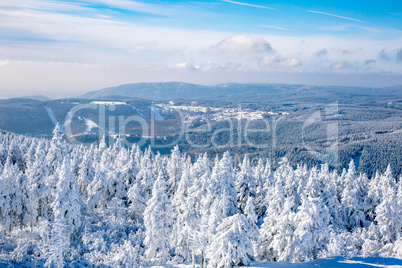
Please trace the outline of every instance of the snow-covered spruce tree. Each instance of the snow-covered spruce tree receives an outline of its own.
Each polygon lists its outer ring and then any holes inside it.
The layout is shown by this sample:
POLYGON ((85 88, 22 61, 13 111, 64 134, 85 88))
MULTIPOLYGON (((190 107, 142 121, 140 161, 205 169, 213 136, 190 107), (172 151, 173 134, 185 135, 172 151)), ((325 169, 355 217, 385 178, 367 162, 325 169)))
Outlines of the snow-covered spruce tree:
POLYGON ((322 166, 319 175, 324 182, 325 185, 324 190, 320 196, 320 200, 324 203, 328 210, 330 216, 329 220, 330 220, 329 224, 334 228, 343 228, 343 224, 341 212, 341 205, 338 199, 337 194, 337 186, 338 176, 336 172, 334 172, 331 175, 329 171, 329 167, 327 164, 322 166))
POLYGON ((174 211, 174 224, 172 238, 172 244, 175 248, 175 261, 178 263, 183 263, 184 260, 190 260, 189 235, 192 231, 197 229, 199 223, 199 219, 198 215, 195 210, 194 203, 191 196, 190 197, 188 191, 190 187, 190 168, 191 164, 190 160, 182 163, 184 163, 182 174, 180 181, 178 185, 177 191, 172 202, 174 211))
POLYGON ((192 231, 189 235, 190 249, 192 253, 192 263, 194 267, 195 265, 196 260, 195 259, 197 254, 201 255, 200 261, 200 265, 201 267, 205 267, 205 260, 207 249, 208 251, 210 236, 209 238, 208 226, 206 225, 199 225, 197 229, 199 230, 197 231, 192 231))
POLYGON ((142 223, 143 221, 143 214, 145 210, 146 206, 146 201, 144 195, 144 188, 142 183, 138 181, 134 181, 128 191, 127 195, 129 204, 130 214, 132 215, 132 219, 137 223, 142 223))
POLYGON ((323 179, 321 175, 320 177, 319 171, 317 167, 313 167, 310 171, 310 174, 307 180, 307 184, 306 184, 304 192, 307 197, 314 198, 320 198, 326 187, 325 185, 325 181, 323 179))
POLYGON ((124 243, 120 244, 113 244, 110 251, 106 253, 106 261, 105 265, 112 267, 143 267, 144 265, 141 256, 140 251, 140 247, 135 245, 129 240, 124 240, 124 243))
POLYGON ((140 148, 134 147, 136 151, 134 155, 132 151, 131 158, 134 160, 131 160, 133 167, 126 167, 132 170, 126 173, 127 175, 125 181, 129 180, 131 181, 127 192, 127 196, 132 217, 135 222, 142 223, 143 221, 143 216, 146 206, 147 201, 151 198, 151 193, 152 187, 154 183, 154 175, 150 153, 141 154, 140 148), (135 177, 130 177, 135 175, 135 177))
POLYGON ((342 212, 342 217, 343 223, 346 229, 350 231, 356 228, 360 228, 366 226, 366 217, 364 213, 365 207, 363 201, 365 197, 360 195, 359 187, 355 169, 354 161, 352 160, 349 165, 348 171, 343 179, 343 184, 344 186, 341 199, 342 212))
POLYGON ((11 164, 16 166, 18 169, 18 170, 22 172, 24 167, 24 161, 22 155, 20 146, 15 139, 13 140, 12 140, 10 145, 9 146, 7 151, 8 151, 7 159, 11 164))
POLYGON ((93 179, 95 175, 95 170, 93 166, 93 154, 94 153, 89 150, 87 150, 84 154, 84 155, 80 164, 79 165, 79 169, 78 173, 77 182, 80 188, 80 192, 84 199, 88 199, 88 186, 91 182, 93 179))
POLYGON ((344 228, 344 224, 341 217, 340 210, 341 206, 338 200, 336 190, 336 183, 331 178, 329 171, 329 166, 326 164, 322 166, 320 170, 315 167, 311 169, 309 178, 307 183, 305 192, 308 198, 318 198, 328 208, 330 215, 330 223, 333 227, 338 228, 344 228))
POLYGON ((296 176, 296 174, 293 169, 288 162, 283 163, 284 167, 280 169, 282 178, 284 181, 284 192, 287 199, 289 199, 288 202, 292 203, 292 211, 296 211, 298 207, 301 203, 300 193, 298 192, 302 191, 303 187, 305 183, 302 181, 300 181, 300 177, 296 176))
POLYGON ((253 175, 255 179, 256 185, 256 195, 254 199, 254 204, 256 212, 258 217, 260 217, 265 214, 266 207, 264 207, 264 205, 262 201, 266 194, 265 190, 264 189, 264 176, 263 178, 264 170, 263 159, 259 158, 257 165, 254 167, 253 171, 253 175))
POLYGON ((53 137, 50 143, 50 146, 47 152, 46 159, 46 163, 47 167, 50 172, 51 173, 55 172, 58 166, 62 163, 64 158, 66 158, 68 152, 67 150, 67 146, 63 140, 62 141, 63 133, 62 128, 58 123, 53 131, 53 137))
POLYGON ((237 192, 235 188, 234 176, 234 172, 231 158, 229 153, 225 152, 222 159, 220 161, 216 158, 207 190, 207 194, 205 200, 204 207, 208 209, 203 214, 203 218, 208 220, 208 229, 211 238, 216 232, 217 226, 221 223, 224 218, 232 216, 237 212, 237 192))
POLYGON ((266 212, 266 216, 260 230, 260 241, 258 249, 258 255, 261 260, 268 261, 278 261, 279 257, 279 252, 283 251, 284 247, 280 245, 276 244, 272 244, 277 235, 284 236, 277 229, 281 227, 279 223, 280 221, 280 214, 284 211, 285 199, 282 182, 276 182, 275 190, 272 196, 269 196, 270 201, 266 212))
POLYGON ((152 188, 155 180, 159 174, 158 173, 155 177, 153 170, 152 163, 152 154, 151 149, 147 148, 142 156, 140 160, 139 171, 136 178, 137 181, 142 184, 142 188, 141 191, 142 191, 145 202, 147 202, 151 197, 152 188))
POLYGON ((35 157, 36 151, 38 147, 38 142, 41 140, 36 139, 32 139, 30 143, 28 148, 23 157, 23 163, 24 169, 23 167, 23 172, 26 173, 28 169, 30 169, 35 161, 35 157))
POLYGON ((189 247, 191 251, 193 263, 195 263, 195 257, 199 255, 200 257, 201 267, 205 262, 206 251, 209 245, 210 235, 208 227, 210 208, 205 205, 209 205, 207 201, 208 192, 208 188, 211 176, 210 163, 206 153, 201 158, 201 155, 193 165, 190 171, 190 175, 192 179, 192 184, 188 190, 188 196, 186 204, 189 208, 189 210, 184 217, 191 219, 191 231, 189 235, 189 247))
POLYGON ((275 183, 274 174, 272 170, 271 164, 269 159, 267 159, 266 162, 264 169, 262 170, 261 177, 262 186, 261 193, 257 195, 255 201, 255 205, 257 212, 257 213, 259 220, 259 224, 261 224, 265 215, 268 205, 268 204, 265 200, 267 196, 271 195, 273 193, 273 189, 275 189, 275 183))
POLYGON ((116 198, 111 199, 106 205, 106 224, 108 227, 108 231, 113 234, 115 234, 123 230, 124 226, 128 225, 128 219, 125 219, 125 218, 127 214, 127 208, 124 204, 123 200, 116 198))
MULTIPOLYGON (((192 166, 190 172, 191 180, 192 178, 192 183, 188 190, 188 194, 192 199, 193 204, 191 205, 194 207, 195 211, 198 215, 200 222, 202 215, 206 214, 205 210, 209 210, 204 205, 208 191, 207 192, 210 176, 211 178, 210 164, 209 160, 206 154, 202 155, 204 156, 198 158, 196 162, 192 166)), ((197 223, 201 225, 201 222, 197 223)))
POLYGON ((103 179, 104 181, 106 202, 108 202, 114 198, 122 199, 127 196, 126 189, 123 183, 118 167, 122 165, 121 163, 118 163, 117 155, 114 155, 111 148, 106 148, 103 152, 99 166, 100 170, 104 175, 103 179))
POLYGON ((46 164, 46 158, 45 145, 44 141, 39 141, 36 150, 33 163, 29 165, 26 174, 28 178, 28 184, 30 199, 31 208, 30 212, 30 216, 31 226, 35 226, 37 223, 40 217, 48 219, 49 204, 48 201, 50 198, 50 192, 48 187, 47 187, 45 178, 49 175, 49 171, 46 164))
POLYGON ((367 203, 368 209, 367 216, 369 217, 371 221, 374 221, 375 215, 375 210, 381 201, 382 195, 382 191, 380 185, 380 173, 377 171, 374 177, 372 177, 369 183, 369 189, 368 194, 365 200, 366 205, 367 203))
POLYGON ((126 198, 127 194, 126 189, 123 183, 118 171, 114 168, 114 157, 112 153, 110 148, 105 148, 101 153, 101 159, 99 163, 95 167, 95 173, 93 179, 88 186, 88 206, 90 210, 102 213, 103 218, 106 219, 107 215, 105 209, 108 202, 115 198, 122 199, 126 198))
POLYGON ((191 257, 192 250, 194 250, 194 239, 198 239, 197 241, 204 241, 206 234, 203 229, 200 225, 200 219, 198 213, 196 213, 192 196, 188 196, 184 203, 181 205, 182 213, 179 214, 174 226, 181 226, 181 228, 174 230, 172 234, 172 241, 175 241, 175 256, 174 261, 177 263, 182 263, 186 261, 190 261, 191 257), (198 233, 196 238, 194 236, 195 233, 198 233))
POLYGON ((224 217, 228 217, 236 214, 237 208, 237 192, 235 187, 234 174, 232 159, 229 152, 225 152, 222 158, 219 163, 219 174, 218 176, 220 184, 220 195, 222 207, 222 213, 224 217))
POLYGON ((136 177, 138 173, 138 166, 133 156, 127 152, 126 159, 122 161, 123 157, 121 155, 119 162, 123 162, 121 164, 121 179, 127 189, 131 187, 134 182, 136 181, 136 177))
POLYGON ((146 229, 144 243, 146 246, 146 250, 145 255, 149 260, 159 262, 165 265, 168 258, 168 254, 170 249, 170 237, 172 233, 173 221, 173 213, 171 203, 167 195, 166 183, 161 172, 160 172, 157 179, 154 184, 151 199, 147 202, 147 206, 144 213, 144 225, 146 229))
POLYGON ((89 210, 93 216, 97 213, 101 213, 105 218, 105 207, 108 200, 106 183, 104 178, 106 177, 105 173, 100 169, 99 165, 95 165, 95 174, 93 179, 88 186, 88 196, 86 202, 89 210))
POLYGON ((264 192, 266 192, 270 189, 275 187, 275 182, 274 173, 272 169, 271 163, 269 159, 267 159, 266 162, 262 175, 263 184, 264 192))
POLYGON ((17 166, 13 165, 9 160, 5 165, 2 173, 0 177, 0 228, 10 233, 15 228, 22 227, 28 223, 31 209, 29 199, 28 186, 26 177, 19 171, 17 166))
POLYGON ((389 243, 393 243, 402 236, 402 209, 400 206, 400 201, 398 200, 396 184, 395 180, 392 176, 391 168, 389 165, 384 175, 381 176, 380 183, 382 190, 382 202, 376 207, 375 212, 376 216, 375 221, 378 225, 379 232, 381 237, 381 242, 385 244, 389 243))
MULTIPOLYGON (((158 153, 156 155, 152 155, 152 166, 153 174, 156 179, 159 174, 159 172, 162 172, 164 175, 166 179, 167 182, 168 178, 168 177, 166 169, 167 164, 167 160, 166 158, 161 156, 160 152, 156 152, 158 153)), ((171 199, 174 197, 169 196, 170 200, 171 199)), ((151 150, 151 148, 148 149, 151 150)))
POLYGON ((235 215, 225 218, 218 227, 217 232, 213 238, 209 253, 209 260, 208 267, 230 267, 248 265, 254 260, 254 253, 252 241, 256 241, 258 236, 254 228, 250 227, 250 222, 243 214, 235 214, 235 215))
POLYGON ((203 209, 201 211, 201 224, 209 226, 207 229, 209 233, 209 238, 210 240, 215 233, 216 229, 223 216, 219 211, 220 193, 221 193, 219 177, 219 161, 216 156, 212 169, 211 176, 205 177, 206 183, 206 192, 205 196, 201 200, 203 209))
POLYGON ((248 200, 250 197, 255 198, 256 194, 257 183, 254 177, 253 171, 250 165, 250 160, 248 155, 246 154, 240 167, 240 171, 236 175, 236 186, 238 201, 238 212, 243 213, 248 200))
POLYGON ((168 195, 171 200, 173 199, 173 196, 176 192, 182 173, 182 157, 181 159, 179 148, 177 144, 172 151, 170 157, 169 157, 166 169, 167 169, 168 179, 167 183, 168 195))
POLYGON ((250 228, 253 229, 256 234, 258 234, 252 241, 253 243, 254 252, 256 252, 256 250, 255 250, 259 242, 260 234, 259 236, 259 229, 257 225, 256 225, 258 218, 258 217, 255 211, 254 202, 254 200, 251 196, 247 202, 245 209, 244 214, 249 222, 250 228))
POLYGON ((134 163, 136 167, 139 167, 140 165, 140 161, 142 156, 142 152, 138 144, 133 144, 130 153, 130 157, 134 163))
POLYGON ((61 223, 67 225, 64 231, 67 236, 73 236, 82 226, 82 219, 85 208, 82 197, 79 192, 79 187, 77 183, 76 178, 72 172, 70 163, 67 158, 57 170, 58 178, 57 189, 55 193, 54 201, 51 205, 53 213, 54 219, 58 219, 61 223))
POLYGON ((397 186, 397 194, 398 204, 402 209, 402 179, 399 179, 397 186))
POLYGON ((290 245, 285 250, 286 259, 282 257, 282 261, 298 262, 309 261, 307 260, 317 259, 319 253, 325 250, 330 239, 330 231, 328 227, 329 223, 329 215, 328 210, 323 203, 317 198, 309 198, 302 195, 302 204, 295 216, 294 221, 296 225, 296 229, 294 231, 292 241, 290 245))
POLYGON ((380 243, 380 235, 378 230, 378 226, 373 222, 372 221, 369 227, 362 230, 361 235, 360 237, 363 242, 361 249, 361 255, 364 257, 376 257, 378 254, 382 246, 382 243, 380 243))
POLYGON ((67 253, 70 251, 70 238, 65 232, 68 226, 62 222, 65 221, 59 217, 57 217, 52 225, 52 227, 49 239, 43 250, 43 254, 42 258, 46 259, 45 267, 49 267, 62 268, 65 266, 67 253))

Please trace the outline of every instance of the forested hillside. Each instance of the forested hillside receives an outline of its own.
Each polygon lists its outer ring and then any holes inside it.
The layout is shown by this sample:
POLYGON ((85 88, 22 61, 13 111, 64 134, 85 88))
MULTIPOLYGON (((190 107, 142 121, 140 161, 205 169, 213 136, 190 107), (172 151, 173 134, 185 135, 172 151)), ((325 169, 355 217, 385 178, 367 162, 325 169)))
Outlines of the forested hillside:
POLYGON ((142 151, 135 145, 130 149, 123 148, 118 140, 109 148, 103 140, 98 146, 86 147, 69 145, 63 141, 62 131, 56 126, 52 140, 34 138, 6 133, 0 133, 0 263, 60 267, 71 265, 130 267, 169 263, 204 263, 209 267, 228 267, 251 264, 255 261, 272 262, 302 262, 320 258, 333 257, 376 256, 402 258, 402 182, 393 176, 390 165, 384 174, 377 173, 371 180, 364 174, 357 174, 353 161, 341 174, 329 169, 327 165, 311 168, 301 165, 294 169, 285 161, 275 168, 265 158, 252 166, 246 154, 240 166, 234 166, 229 152, 210 160, 205 153, 193 161, 176 147, 169 156, 154 155, 149 149, 142 151))

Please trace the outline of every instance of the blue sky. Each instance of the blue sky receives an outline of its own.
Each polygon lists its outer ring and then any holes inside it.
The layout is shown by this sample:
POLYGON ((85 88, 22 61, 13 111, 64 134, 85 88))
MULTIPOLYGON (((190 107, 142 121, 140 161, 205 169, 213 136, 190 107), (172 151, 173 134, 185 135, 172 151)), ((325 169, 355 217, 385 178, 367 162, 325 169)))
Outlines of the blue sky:
POLYGON ((386 86, 402 84, 402 1, 396 1, 282 1, 165 1, 93 0, 60 1, 48 0, 15 0, 0 2, 0 97, 35 94, 43 94, 54 97, 75 96, 87 91, 130 82, 181 81, 202 84, 213 84, 230 82, 289 83, 321 85, 386 86))

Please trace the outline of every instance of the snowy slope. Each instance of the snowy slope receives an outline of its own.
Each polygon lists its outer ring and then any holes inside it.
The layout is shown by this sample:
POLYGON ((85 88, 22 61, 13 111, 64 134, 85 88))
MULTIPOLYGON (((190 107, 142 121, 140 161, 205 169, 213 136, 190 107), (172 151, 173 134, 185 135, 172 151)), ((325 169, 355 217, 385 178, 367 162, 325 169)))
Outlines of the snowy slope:
MULTIPOLYGON (((360 268, 381 267, 398 268, 402 268, 402 260, 395 259, 389 258, 354 258, 350 259, 338 258, 333 259, 323 259, 315 261, 303 263, 261 263, 255 264, 251 266, 246 266, 252 268, 284 268, 288 267, 293 268, 299 268, 334 267, 334 268, 341 267, 360 268)), ((161 265, 151 266, 152 267, 181 268, 189 268, 194 267, 191 265, 167 265, 163 266, 161 265)), ((200 265, 196 265, 195 267, 200 267, 200 265)))

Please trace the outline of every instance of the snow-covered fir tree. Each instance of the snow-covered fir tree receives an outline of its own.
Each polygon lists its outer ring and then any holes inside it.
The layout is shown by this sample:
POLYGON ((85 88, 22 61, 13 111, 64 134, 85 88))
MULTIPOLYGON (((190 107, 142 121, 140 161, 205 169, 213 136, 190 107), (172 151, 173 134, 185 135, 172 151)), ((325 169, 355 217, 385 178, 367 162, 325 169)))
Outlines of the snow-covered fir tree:
POLYGON ((235 214, 235 215, 225 218, 222 223, 218 227, 210 247, 209 254, 210 261, 207 267, 230 267, 248 265, 254 260, 254 253, 252 241, 256 241, 258 234, 255 229, 250 226, 250 221, 242 214, 235 214))
POLYGON ((146 257, 153 261, 158 261, 163 264, 167 262, 170 249, 170 238, 172 234, 173 222, 173 210, 169 198, 168 200, 166 182, 161 172, 160 172, 152 190, 152 198, 147 202, 147 206, 144 213, 144 224, 146 229, 144 242, 146 246, 146 257))

